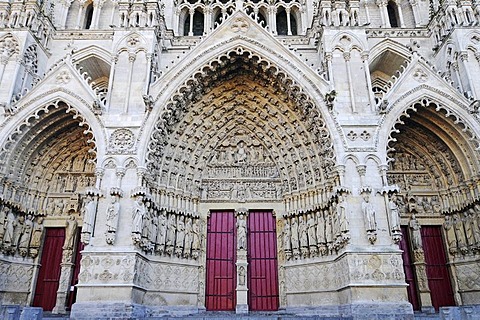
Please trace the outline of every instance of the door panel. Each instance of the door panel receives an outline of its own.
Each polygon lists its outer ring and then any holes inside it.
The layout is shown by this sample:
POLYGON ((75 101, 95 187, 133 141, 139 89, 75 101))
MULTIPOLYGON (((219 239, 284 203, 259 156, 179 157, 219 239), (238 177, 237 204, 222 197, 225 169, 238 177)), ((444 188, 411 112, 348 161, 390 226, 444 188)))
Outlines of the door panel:
POLYGON ((265 311, 278 310, 279 306, 278 274, 277 261, 276 232, 275 219, 271 211, 255 211, 249 213, 248 220, 248 278, 247 282, 249 290, 248 293, 249 309, 253 311, 265 311))
POLYGON ((236 281, 235 258, 236 249, 235 240, 235 220, 233 211, 219 212, 221 211, 212 211, 208 220, 207 235, 206 284, 206 310, 234 310, 236 305, 236 281))
POLYGON ((422 226, 421 231, 423 246, 425 254, 426 268, 428 283, 431 293, 432 303, 436 310, 443 306, 454 306, 455 304, 449 271, 447 267, 447 263, 446 252, 440 226, 422 226))
POLYGON ((400 243, 400 249, 403 250, 402 256, 403 260, 403 264, 405 276, 405 280, 408 285, 407 290, 408 297, 409 301, 412 305, 414 310, 420 310, 420 305, 418 297, 417 288, 413 266, 412 261, 412 254, 410 244, 409 236, 407 232, 408 228, 402 225, 401 229, 403 237, 400 243))
POLYGON ((46 232, 42 252, 40 267, 37 280, 34 298, 33 306, 42 307, 44 311, 51 311, 54 307, 56 302, 56 298, 59 282, 61 269, 60 264, 62 260, 62 248, 65 237, 65 228, 46 228, 46 232))

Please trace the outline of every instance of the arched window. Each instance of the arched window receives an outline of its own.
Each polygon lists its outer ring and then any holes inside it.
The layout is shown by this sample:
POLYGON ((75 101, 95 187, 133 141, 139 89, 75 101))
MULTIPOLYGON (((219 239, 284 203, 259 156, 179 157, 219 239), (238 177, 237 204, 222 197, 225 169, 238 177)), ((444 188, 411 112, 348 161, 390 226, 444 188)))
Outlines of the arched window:
POLYGON ((285 9, 280 9, 282 10, 277 13, 276 19, 277 33, 279 35, 297 35, 297 21, 294 12, 287 13, 285 9), (290 19, 290 31, 289 33, 288 26, 288 19, 290 19))
POLYGON ((87 7, 85 13, 85 29, 90 29, 91 27, 93 15, 93 3, 90 3, 87 7))
POLYGON ((277 13, 276 20, 277 34, 280 35, 286 35, 288 34, 287 17, 286 11, 283 9, 277 13))
MULTIPOLYGON (((204 31, 204 15, 201 11, 195 10, 193 17, 193 23, 192 30, 193 36, 199 36, 203 35, 204 31)), ((183 32, 184 36, 192 35, 190 33, 190 21, 191 21, 189 16, 187 16, 184 23, 184 28, 183 32)))
POLYGON ((387 10, 390 24, 391 27, 399 27, 398 10, 398 8, 396 3, 392 1, 389 1, 387 6, 387 10))

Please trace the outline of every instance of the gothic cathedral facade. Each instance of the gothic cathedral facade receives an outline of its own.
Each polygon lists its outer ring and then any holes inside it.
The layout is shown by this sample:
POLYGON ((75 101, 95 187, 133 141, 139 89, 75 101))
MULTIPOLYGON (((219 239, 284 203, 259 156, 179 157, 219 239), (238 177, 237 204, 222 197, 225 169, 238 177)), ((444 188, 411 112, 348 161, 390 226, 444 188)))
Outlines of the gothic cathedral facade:
POLYGON ((415 311, 443 312, 448 319, 464 319, 480 311, 480 17, 480 1, 476 0, 106 0, 0 0, 0 316, 40 312, 69 313, 72 319, 178 316, 220 310, 244 314, 257 311, 354 319, 412 319, 415 311))

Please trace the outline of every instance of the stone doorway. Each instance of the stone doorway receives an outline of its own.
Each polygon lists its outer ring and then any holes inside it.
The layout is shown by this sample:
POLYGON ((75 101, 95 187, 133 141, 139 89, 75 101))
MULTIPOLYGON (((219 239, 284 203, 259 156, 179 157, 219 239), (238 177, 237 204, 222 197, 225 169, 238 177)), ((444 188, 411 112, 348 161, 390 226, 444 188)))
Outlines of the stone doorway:
POLYGON ((276 221, 271 210, 263 210, 249 211, 242 209, 237 211, 229 210, 216 210, 210 212, 207 229, 206 286, 206 300, 205 305, 207 310, 216 311, 231 311, 235 310, 239 313, 250 311, 276 311, 279 307, 279 295, 276 232, 276 221))

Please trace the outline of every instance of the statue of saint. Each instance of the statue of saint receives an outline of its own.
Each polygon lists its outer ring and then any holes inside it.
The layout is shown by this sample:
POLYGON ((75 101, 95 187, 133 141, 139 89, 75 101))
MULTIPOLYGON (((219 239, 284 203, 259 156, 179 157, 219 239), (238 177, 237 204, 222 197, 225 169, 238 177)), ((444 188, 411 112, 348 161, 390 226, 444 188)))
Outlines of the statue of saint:
POLYGON ((74 216, 70 216, 68 220, 65 222, 67 223, 65 233, 65 239, 63 247, 64 250, 73 250, 75 237, 78 224, 74 216))
POLYGON ((376 214, 373 206, 371 202, 370 201, 370 196, 366 193, 363 197, 364 201, 362 203, 362 210, 367 231, 374 231, 377 229, 376 218, 376 214))
POLYGON ((146 209, 144 204, 143 201, 143 197, 138 195, 134 203, 132 213, 132 233, 136 233, 141 234, 142 232, 143 220, 146 213, 146 209))
POLYGON ((247 229, 246 222, 244 214, 239 214, 237 220, 237 247, 239 250, 242 249, 246 249, 246 245, 247 229))
POLYGON ((419 223, 414 214, 413 214, 409 223, 409 225, 412 230, 412 245, 414 250, 421 249, 423 248, 422 240, 421 235, 421 230, 420 232, 421 227, 419 223))
POLYGON ((107 205, 106 216, 106 222, 107 232, 116 232, 118 223, 118 218, 120 209, 120 205, 119 200, 117 195, 111 195, 111 200, 108 206, 107 205))
POLYGON ((390 216, 391 231, 399 231, 401 230, 400 225, 400 212, 399 207, 397 201, 397 195, 393 194, 390 199, 390 200, 388 204, 390 216))

